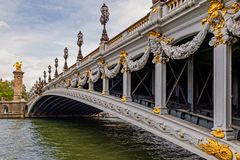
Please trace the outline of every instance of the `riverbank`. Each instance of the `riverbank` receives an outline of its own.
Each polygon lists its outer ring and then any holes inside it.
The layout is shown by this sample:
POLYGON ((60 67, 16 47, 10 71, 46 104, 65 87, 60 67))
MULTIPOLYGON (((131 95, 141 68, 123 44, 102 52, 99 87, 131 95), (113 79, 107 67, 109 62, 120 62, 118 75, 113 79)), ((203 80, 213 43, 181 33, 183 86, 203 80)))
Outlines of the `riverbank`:
POLYGON ((22 99, 23 100, 13 101, 3 101, 5 100, 0 101, 0 119, 3 118, 24 118, 26 113, 27 108, 26 107, 26 101, 22 99))

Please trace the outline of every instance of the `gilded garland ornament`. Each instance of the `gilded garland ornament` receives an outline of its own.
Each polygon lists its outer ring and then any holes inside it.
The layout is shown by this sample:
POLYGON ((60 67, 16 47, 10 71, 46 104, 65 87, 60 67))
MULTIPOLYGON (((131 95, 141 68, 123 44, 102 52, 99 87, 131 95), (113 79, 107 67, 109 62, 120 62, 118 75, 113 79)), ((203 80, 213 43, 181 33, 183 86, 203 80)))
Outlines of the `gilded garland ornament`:
POLYGON ((225 5, 221 2, 217 0, 210 0, 210 6, 208 10, 208 17, 202 20, 202 24, 209 24, 211 27, 210 31, 215 35, 211 40, 209 44, 212 46, 216 47, 220 44, 229 44, 233 38, 233 36, 235 36, 239 37, 240 35, 240 22, 236 21, 235 14, 238 14, 240 7, 238 3, 234 3, 230 8, 225 7, 225 5), (231 34, 228 33, 230 32, 231 34))

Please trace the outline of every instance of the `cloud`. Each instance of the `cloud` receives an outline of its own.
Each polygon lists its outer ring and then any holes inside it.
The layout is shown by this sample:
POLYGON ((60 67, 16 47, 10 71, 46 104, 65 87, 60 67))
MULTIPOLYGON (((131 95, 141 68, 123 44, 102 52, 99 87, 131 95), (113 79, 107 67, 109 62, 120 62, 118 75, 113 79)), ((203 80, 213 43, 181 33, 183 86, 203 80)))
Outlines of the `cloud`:
POLYGON ((110 15, 110 19, 107 25, 108 34, 110 38, 119 33, 144 16, 150 11, 151 1, 141 0, 118 0, 114 1, 110 0, 100 0, 96 1, 82 0, 81 1, 71 0, 31 1, 25 0, 16 0, 12 3, 6 1, 0 0, 1 4, 0 9, 0 61, 0 76, 4 79, 14 78, 12 74, 13 69, 12 65, 17 61, 23 61, 24 79, 28 91, 38 78, 38 77, 43 75, 43 71, 46 70, 49 64, 54 65, 54 60, 57 56, 59 59, 59 71, 62 71, 63 63, 63 49, 68 46, 69 52, 69 57, 68 62, 69 66, 76 62, 78 47, 76 44, 77 40, 77 33, 81 30, 84 35, 83 55, 85 56, 98 47, 102 31, 102 27, 99 22, 100 12, 100 8, 104 2, 109 6, 110 15))
POLYGON ((0 21, 0 29, 4 29, 9 28, 9 25, 4 21, 0 21))

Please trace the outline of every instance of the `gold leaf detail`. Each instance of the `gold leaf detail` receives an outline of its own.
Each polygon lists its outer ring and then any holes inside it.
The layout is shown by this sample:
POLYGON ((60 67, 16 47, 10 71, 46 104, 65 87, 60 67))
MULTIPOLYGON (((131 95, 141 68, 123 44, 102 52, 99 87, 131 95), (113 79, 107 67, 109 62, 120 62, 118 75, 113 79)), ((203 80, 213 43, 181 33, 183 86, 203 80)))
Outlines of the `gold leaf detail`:
POLYGON ((236 152, 235 155, 236 159, 239 160, 240 160, 240 154, 236 152))
POLYGON ((122 96, 121 100, 122 102, 126 102, 127 98, 124 96, 122 96))
POLYGON ((160 107, 156 106, 155 106, 153 110, 153 111, 155 114, 159 114, 161 111, 160 107))
POLYGON ((120 62, 123 66, 125 64, 127 56, 128 56, 128 53, 126 51, 122 50, 120 53, 120 62))
POLYGON ((211 134, 215 137, 220 138, 224 138, 225 136, 224 132, 223 132, 219 129, 217 129, 211 132, 211 134))

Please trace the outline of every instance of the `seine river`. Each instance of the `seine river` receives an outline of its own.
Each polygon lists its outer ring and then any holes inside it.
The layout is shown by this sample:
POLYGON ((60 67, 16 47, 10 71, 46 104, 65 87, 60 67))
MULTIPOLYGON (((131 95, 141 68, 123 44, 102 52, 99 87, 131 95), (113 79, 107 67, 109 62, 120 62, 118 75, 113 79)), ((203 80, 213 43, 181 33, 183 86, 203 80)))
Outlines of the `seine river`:
POLYGON ((0 120, 0 159, 3 160, 179 160, 190 160, 199 159, 199 157, 161 138, 155 136, 137 127, 123 122, 117 119, 95 119, 79 118, 77 119, 22 119, 0 120))

